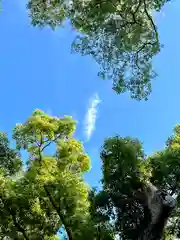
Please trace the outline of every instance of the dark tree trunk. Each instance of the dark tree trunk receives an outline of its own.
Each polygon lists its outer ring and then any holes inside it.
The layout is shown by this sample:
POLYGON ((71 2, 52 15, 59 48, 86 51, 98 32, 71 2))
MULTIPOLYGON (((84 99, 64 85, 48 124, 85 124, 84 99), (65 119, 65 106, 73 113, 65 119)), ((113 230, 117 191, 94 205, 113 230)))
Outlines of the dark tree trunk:
POLYGON ((145 231, 142 237, 139 238, 139 240, 161 240, 163 235, 163 232, 168 219, 172 211, 175 207, 176 203, 174 198, 165 192, 157 189, 152 185, 148 184, 145 189, 145 195, 146 193, 148 207, 151 213, 151 222, 150 222, 148 227, 145 231))

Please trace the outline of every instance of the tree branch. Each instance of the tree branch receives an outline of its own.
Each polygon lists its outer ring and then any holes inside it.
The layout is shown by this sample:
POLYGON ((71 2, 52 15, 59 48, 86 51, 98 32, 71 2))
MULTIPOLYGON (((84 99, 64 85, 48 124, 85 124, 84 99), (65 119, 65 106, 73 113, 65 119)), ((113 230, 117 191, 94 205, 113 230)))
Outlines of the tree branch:
MULTIPOLYGON (((42 153, 46 147, 50 146, 51 143, 57 141, 58 139, 59 137, 60 139, 61 134, 58 134, 53 140, 49 140, 49 143, 48 140, 45 142, 48 142, 46 145, 45 144, 41 150, 42 153)), ((42 146, 42 145, 41 144, 41 146, 42 146)))
POLYGON ((47 185, 44 185, 44 187, 46 194, 48 197, 52 205, 55 209, 59 217, 62 222, 62 224, 63 224, 68 235, 68 239, 71 240, 73 240, 71 229, 69 228, 67 223, 66 222, 65 218, 58 207, 56 205, 53 198, 52 197, 51 193, 49 192, 48 187, 47 185))
POLYGON ((148 13, 146 4, 146 0, 143 0, 144 4, 144 10, 149 20, 150 21, 155 33, 156 37, 156 40, 159 44, 159 39, 157 30, 156 25, 155 25, 153 20, 149 13, 148 13))
MULTIPOLYGON (((73 240, 71 229, 69 228, 64 216, 63 215, 61 212, 60 208, 57 207, 51 194, 48 189, 47 185, 44 184, 43 187, 47 196, 49 199, 49 200, 54 208, 60 219, 65 228, 66 231, 68 235, 68 239, 71 240, 73 240)), ((42 152, 45 148, 51 144, 51 141, 47 144, 41 149, 41 147, 39 147, 39 161, 41 165, 42 159, 42 152)), ((52 141, 56 141, 59 137, 59 134, 57 137, 52 141)), ((40 176, 41 174, 37 168, 37 171, 40 176)))
POLYGON ((138 11, 142 3, 142 0, 140 0, 136 9, 134 12, 135 15, 138 11))

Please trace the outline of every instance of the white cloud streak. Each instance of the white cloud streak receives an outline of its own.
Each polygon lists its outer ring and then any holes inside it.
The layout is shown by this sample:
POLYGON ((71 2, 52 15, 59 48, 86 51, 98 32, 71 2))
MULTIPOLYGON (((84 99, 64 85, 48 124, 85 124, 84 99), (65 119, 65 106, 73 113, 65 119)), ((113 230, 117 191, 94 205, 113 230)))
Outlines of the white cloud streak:
POLYGON ((91 138, 92 134, 93 133, 95 129, 95 125, 97 117, 97 110, 98 110, 97 108, 99 104, 101 101, 97 93, 95 93, 90 99, 89 107, 88 108, 87 112, 85 116, 84 123, 84 131, 86 139, 89 140, 91 138))

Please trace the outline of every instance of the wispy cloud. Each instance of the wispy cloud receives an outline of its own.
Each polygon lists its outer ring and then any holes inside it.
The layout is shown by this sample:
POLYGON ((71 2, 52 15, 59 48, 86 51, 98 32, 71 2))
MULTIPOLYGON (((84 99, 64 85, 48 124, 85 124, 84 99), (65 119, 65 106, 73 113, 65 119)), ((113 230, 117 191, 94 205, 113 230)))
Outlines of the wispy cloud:
POLYGON ((84 123, 84 131, 86 139, 89 140, 92 134, 95 129, 95 125, 97 116, 97 108, 99 104, 101 101, 97 93, 96 93, 90 98, 89 105, 87 112, 85 116, 84 123))

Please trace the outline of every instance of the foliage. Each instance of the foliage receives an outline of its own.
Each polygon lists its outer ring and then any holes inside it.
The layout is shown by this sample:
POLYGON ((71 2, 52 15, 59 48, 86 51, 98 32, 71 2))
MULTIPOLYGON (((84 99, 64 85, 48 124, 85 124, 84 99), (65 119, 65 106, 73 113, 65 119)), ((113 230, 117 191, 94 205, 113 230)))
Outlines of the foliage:
POLYGON ((97 193, 94 199, 95 203, 94 214, 101 218, 101 222, 107 221, 111 222, 111 226, 115 234, 120 235, 121 239, 138 239, 144 232, 151 220, 151 214, 148 208, 144 190, 146 185, 151 182, 159 189, 165 190, 176 198, 177 202, 177 208, 172 214, 169 220, 164 233, 164 239, 173 239, 179 236, 179 215, 180 193, 179 188, 180 184, 179 173, 180 163, 179 159, 180 153, 180 140, 180 125, 175 127, 174 135, 167 141, 167 147, 161 152, 154 153, 151 157, 146 157, 143 152, 142 145, 137 139, 128 138, 124 138, 117 136, 107 139, 105 141, 101 151, 102 167, 103 175, 102 182, 103 186, 101 191, 97 193))
POLYGON ((102 160, 102 190, 98 192, 85 184, 83 174, 90 169, 90 160, 81 143, 72 137, 75 130, 75 122, 69 117, 60 118, 49 116, 42 111, 36 110, 24 123, 16 125, 13 132, 13 138, 16 144, 16 149, 11 148, 6 134, 2 133, 0 135, 0 237, 6 239, 48 239, 58 239, 57 233, 59 229, 64 228, 70 240, 93 240, 114 240, 118 234, 123 240, 139 238, 147 227, 151 219, 151 214, 148 208, 144 191, 144 187, 151 182, 159 189, 163 189, 175 197, 177 201, 177 207, 170 217, 164 232, 164 239, 173 239, 180 236, 179 228, 180 185, 179 172, 180 166, 179 162, 180 150, 180 125, 175 126, 174 133, 168 140, 165 149, 156 153, 149 157, 145 156, 142 145, 139 140, 128 137, 124 138, 117 136, 106 139, 102 147, 100 156, 102 160), (22 148, 29 153, 29 161, 25 164, 21 159, 20 152, 22 148), (52 143, 56 147, 53 154, 51 147, 52 143), (15 177, 19 172, 23 173, 19 178, 15 177))
POLYGON ((180 124, 176 125, 174 129, 174 133, 168 140, 166 144, 166 148, 161 152, 159 152, 155 154, 151 157, 149 159, 149 164, 151 167, 151 180, 153 183, 169 192, 170 194, 176 198, 177 204, 176 210, 169 221, 167 231, 173 234, 179 238, 180 236, 180 230, 179 232, 180 224, 180 220, 179 218, 180 214, 179 210, 180 204, 180 125, 178 125, 180 124))
POLYGON ((98 211, 105 213, 105 215, 110 217, 112 219, 115 230, 115 232, 120 234, 122 239, 137 239, 140 234, 147 226, 149 218, 149 213, 148 209, 144 205, 144 197, 142 193, 143 189, 143 182, 140 175, 141 171, 144 154, 143 152, 141 143, 136 139, 126 138, 117 137, 110 138, 106 140, 102 148, 101 154, 102 164, 103 177, 102 181, 103 185, 103 192, 99 193, 101 195, 100 199, 100 203, 98 205, 98 211))
POLYGON ((101 67, 99 74, 102 78, 111 78, 113 81, 113 89, 118 93, 129 91, 132 97, 138 99, 146 99, 151 91, 151 81, 156 75, 152 67, 152 58, 159 52, 161 48, 158 31, 152 16, 152 12, 160 10, 168 0, 135 0, 121 1, 115 0, 111 1, 103 0, 74 0, 70 1, 62 0, 53 0, 49 1, 39 0, 30 0, 28 5, 29 14, 33 25, 43 27, 47 25, 54 29, 63 24, 68 18, 71 24, 78 32, 77 36, 72 45, 73 51, 81 53, 83 55, 91 55, 101 67))
POLYGON ((81 143, 71 137, 75 129, 75 122, 69 117, 59 118, 55 117, 51 117, 39 110, 35 110, 25 123, 16 125, 13 132, 13 137, 16 142, 16 148, 26 150, 29 154, 29 160, 26 167, 27 169, 21 178, 14 180, 9 174, 12 170, 12 166, 20 166, 16 162, 18 150, 14 150, 9 147, 7 138, 5 134, 0 134, 1 150, 1 169, 0 182, 1 186, 0 191, 1 216, 0 223, 0 234, 4 237, 10 237, 7 239, 57 239, 56 235, 59 229, 64 226, 69 236, 69 239, 83 239, 82 235, 85 230, 89 216, 88 212, 89 206, 88 198, 89 188, 84 182, 83 177, 83 173, 89 170, 90 164, 89 158, 85 153, 81 143), (45 150, 53 143, 56 145, 56 152, 52 155, 45 154, 45 150), (2 154, 6 151, 9 155, 6 156, 2 154), (80 231, 83 225, 84 230, 80 231))
POLYGON ((15 150, 10 148, 9 145, 9 141, 7 135, 3 133, 0 133, 0 167, 2 171, 3 169, 4 174, 8 175, 6 176, 11 176, 19 172, 22 166, 22 163, 20 157, 19 152, 15 150))

